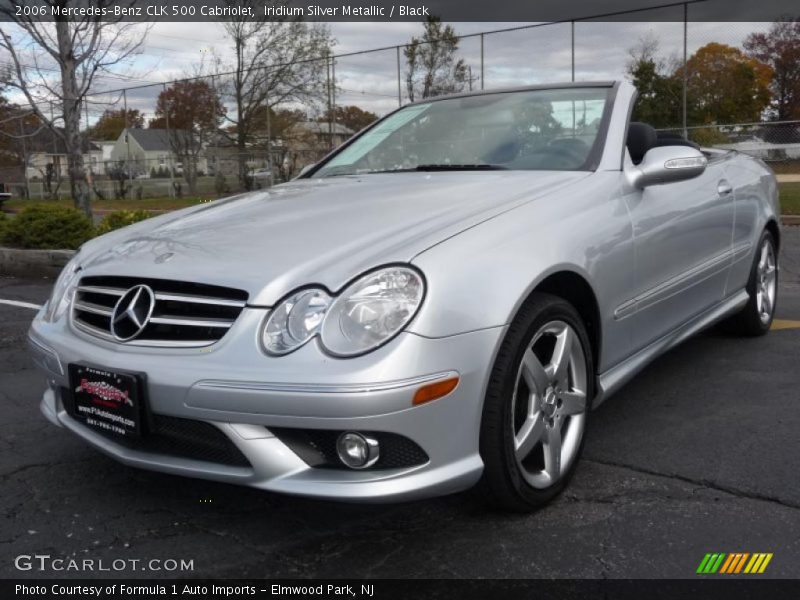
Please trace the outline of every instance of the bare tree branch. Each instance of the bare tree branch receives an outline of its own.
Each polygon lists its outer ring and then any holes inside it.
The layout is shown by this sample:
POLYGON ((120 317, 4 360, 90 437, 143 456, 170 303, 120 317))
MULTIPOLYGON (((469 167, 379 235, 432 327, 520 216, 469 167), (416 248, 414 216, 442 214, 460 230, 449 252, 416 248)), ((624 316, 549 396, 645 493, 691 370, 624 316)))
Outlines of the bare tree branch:
MULTIPOLYGON (((22 93, 35 115, 62 141, 66 149, 71 193, 76 207, 91 214, 89 188, 83 163, 84 141, 80 133, 81 107, 99 72, 109 72, 137 53, 150 27, 96 16, 75 17, 55 16, 53 22, 38 21, 35 16, 17 16, 17 8, 30 4, 25 0, 6 0, 0 8, 0 13, 14 25, 0 25, 0 47, 9 53, 11 64, 0 78, 0 82, 22 93), (49 115, 43 109, 44 102, 59 106, 59 114, 49 115), (54 69, 41 64, 40 57, 45 57, 54 64, 54 69), (9 32, 15 26, 21 35, 19 40, 9 32), (132 35, 133 28, 145 28, 144 34, 132 35)), ((53 14, 54 7, 61 10, 83 4, 82 0, 42 0, 40 4, 44 6, 53 14)), ((131 6, 135 0, 95 0, 94 4, 100 9, 131 6)))

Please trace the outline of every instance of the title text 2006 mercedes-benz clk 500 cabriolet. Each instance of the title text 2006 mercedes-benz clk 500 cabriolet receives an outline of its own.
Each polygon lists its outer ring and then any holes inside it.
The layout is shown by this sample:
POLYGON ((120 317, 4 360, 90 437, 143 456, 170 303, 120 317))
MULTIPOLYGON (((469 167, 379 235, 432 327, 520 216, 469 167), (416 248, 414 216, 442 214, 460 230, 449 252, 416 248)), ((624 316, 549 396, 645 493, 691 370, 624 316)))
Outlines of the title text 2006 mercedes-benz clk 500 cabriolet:
POLYGON ((537 507, 561 491, 577 466, 589 412, 653 358, 720 319, 745 336, 767 333, 775 311, 779 238, 776 179, 761 161, 733 152, 705 149, 631 119, 636 90, 624 82, 540 86, 440 97, 404 106, 372 125, 291 182, 157 217, 87 242, 64 270, 30 330, 30 348, 49 382, 40 406, 48 419, 126 465, 307 496, 366 501, 393 501, 455 492, 479 484, 491 502, 516 511, 537 507))

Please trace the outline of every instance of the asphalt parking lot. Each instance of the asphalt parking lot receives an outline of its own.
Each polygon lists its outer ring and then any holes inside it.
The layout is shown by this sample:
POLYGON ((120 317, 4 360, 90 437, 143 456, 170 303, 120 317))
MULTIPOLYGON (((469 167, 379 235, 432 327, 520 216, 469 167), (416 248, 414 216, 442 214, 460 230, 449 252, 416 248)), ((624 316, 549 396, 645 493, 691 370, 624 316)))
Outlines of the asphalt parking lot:
MULTIPOLYGON (((307 577, 427 577, 606 578, 695 577, 695 570, 706 552, 769 552, 775 555, 763 577, 800 578, 800 281, 800 228, 785 228, 777 327, 764 339, 739 339, 711 330, 662 357, 592 415, 584 458, 570 487, 556 502, 535 514, 524 516, 488 512, 470 493, 401 505, 375 506, 337 504, 277 496, 243 488, 140 471, 119 465, 46 422, 37 408, 45 384, 26 355, 25 333, 34 311, 24 307, 0 305, 0 514, 0 577, 56 577, 65 573, 15 570, 14 557, 46 553, 54 557, 105 559, 193 559, 195 573, 117 572, 98 576, 307 577)), ((0 277, 0 298, 40 304, 48 295, 51 282, 0 277)))

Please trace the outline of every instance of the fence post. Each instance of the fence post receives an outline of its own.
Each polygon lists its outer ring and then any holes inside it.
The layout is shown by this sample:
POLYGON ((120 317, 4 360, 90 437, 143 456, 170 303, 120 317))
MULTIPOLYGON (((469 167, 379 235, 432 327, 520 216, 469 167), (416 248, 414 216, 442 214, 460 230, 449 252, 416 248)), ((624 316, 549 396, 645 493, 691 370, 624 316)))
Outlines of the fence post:
POLYGON ((331 120, 332 133, 331 140, 331 146, 335 148, 336 126, 336 117, 335 113, 336 107, 336 85, 335 56, 332 56, 331 61, 331 73, 332 77, 331 96, 331 114, 330 112, 331 120))
POLYGON ((126 143, 126 159, 128 174, 128 182, 129 186, 128 191, 128 199, 132 199, 132 182, 133 178, 132 173, 132 168, 130 152, 130 135, 128 125, 128 118, 127 97, 126 90, 123 90, 124 116, 125 141, 126 143))
POLYGON ((174 165, 172 157, 172 148, 171 143, 169 118, 170 106, 166 104, 167 99, 166 92, 167 91, 166 84, 162 84, 162 89, 165 94, 165 125, 167 149, 167 162, 170 182, 169 189, 169 197, 173 199, 175 195, 174 172, 174 165))
POLYGON ((484 33, 480 33, 480 68, 481 86, 481 90, 484 90, 484 82, 485 78, 484 73, 484 33))
POLYGON ((396 46, 396 51, 397 77, 397 87, 398 107, 402 106, 401 85, 401 71, 400 50, 400 46, 396 46))
POLYGON ((88 165, 84 165, 86 169, 86 176, 88 188, 88 195, 90 202, 94 200, 93 190, 94 192, 94 176, 92 168, 92 155, 91 146, 92 142, 89 136, 90 127, 89 124, 89 109, 88 96, 84 96, 84 110, 86 133, 86 144, 88 159, 88 165))
MULTIPOLYGON (((274 180, 274 170, 272 156, 272 147, 271 138, 272 134, 271 127, 271 112, 272 110, 269 97, 269 83, 265 80, 266 89, 265 90, 265 102, 267 109, 266 113, 267 135, 267 141, 266 145, 267 151, 267 167, 269 176, 267 182, 267 187, 272 187, 274 180)), ((267 71, 267 78, 268 76, 269 71, 267 71)))
POLYGON ((25 199, 30 200, 30 188, 28 174, 28 156, 27 151, 26 136, 24 128, 24 121, 25 115, 23 115, 18 122, 19 123, 20 137, 22 143, 23 155, 23 176, 25 184, 25 199))
POLYGON ((687 58, 688 36, 688 3, 684 3, 683 6, 684 15, 683 48, 683 79, 682 102, 682 126, 684 138, 688 139, 687 119, 688 73, 687 58))
POLYGON ((575 80, 575 23, 574 19, 571 23, 571 81, 574 82, 575 80))

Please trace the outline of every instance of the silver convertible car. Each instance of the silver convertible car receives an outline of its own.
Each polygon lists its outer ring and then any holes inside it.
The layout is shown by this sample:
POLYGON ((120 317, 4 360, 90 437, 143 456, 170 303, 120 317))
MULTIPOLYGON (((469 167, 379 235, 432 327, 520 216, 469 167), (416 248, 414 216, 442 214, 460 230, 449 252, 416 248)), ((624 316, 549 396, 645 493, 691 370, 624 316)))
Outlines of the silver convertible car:
POLYGON ((32 354, 49 381, 40 407, 47 418, 125 465, 306 496, 361 501, 395 501, 456 492, 478 485, 491 502, 514 511, 535 508, 561 492, 578 464, 590 411, 658 355, 718 320, 745 336, 767 333, 775 310, 780 236, 776 179, 763 162, 735 152, 705 149, 631 119, 636 93, 628 82, 602 82, 529 87, 435 98, 404 106, 373 124, 290 183, 159 216, 87 242, 64 269, 28 334, 32 354))

